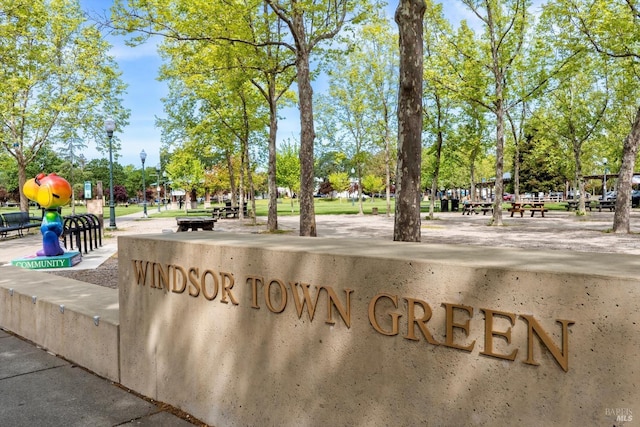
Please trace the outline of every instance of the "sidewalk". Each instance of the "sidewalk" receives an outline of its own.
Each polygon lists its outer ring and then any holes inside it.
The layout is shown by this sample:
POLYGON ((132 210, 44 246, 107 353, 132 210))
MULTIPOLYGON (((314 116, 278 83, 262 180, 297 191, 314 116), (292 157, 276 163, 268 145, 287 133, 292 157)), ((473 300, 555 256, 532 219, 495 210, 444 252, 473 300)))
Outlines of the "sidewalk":
POLYGON ((2 425, 18 427, 23 426, 106 426, 134 425, 139 426, 188 426, 192 424, 114 384, 49 353, 31 343, 0 330, 0 418, 2 425))

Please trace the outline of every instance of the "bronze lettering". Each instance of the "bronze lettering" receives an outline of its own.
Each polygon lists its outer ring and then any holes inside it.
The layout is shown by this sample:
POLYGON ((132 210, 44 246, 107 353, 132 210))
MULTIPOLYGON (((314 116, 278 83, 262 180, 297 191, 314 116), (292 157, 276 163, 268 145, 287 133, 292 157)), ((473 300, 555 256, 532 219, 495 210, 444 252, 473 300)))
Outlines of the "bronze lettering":
MULTIPOLYGON (((180 294, 188 290, 190 296, 196 298, 201 294, 209 301, 215 300, 221 293, 220 302, 240 305, 233 291, 235 276, 229 272, 218 272, 206 268, 200 275, 200 268, 158 263, 132 259, 133 270, 132 275, 137 285, 160 289, 180 294)), ((352 316, 351 297, 352 289, 344 289, 345 300, 341 300, 333 286, 317 286, 315 294, 311 296, 310 284, 292 281, 287 282, 278 278, 266 281, 264 276, 250 275, 246 277, 251 293, 251 308, 260 309, 259 286, 263 287, 265 303, 269 311, 280 314, 286 310, 290 289, 298 318, 301 319, 306 308, 310 323, 314 319, 322 291, 327 291, 327 313, 325 323, 335 325, 337 321, 333 316, 335 308, 346 327, 350 329, 352 316)), ((445 309, 444 330, 444 343, 435 340, 428 326, 433 314, 432 308, 426 301, 405 297, 406 305, 407 329, 403 339, 421 341, 420 333, 429 344, 440 345, 468 352, 473 352, 477 339, 472 340, 471 321, 474 316, 474 308, 466 305, 444 302, 440 305, 445 309), (416 325, 420 332, 416 334, 416 325)), ((484 315, 484 347, 479 354, 514 362, 520 349, 512 347, 512 330, 516 323, 517 314, 484 308, 478 308, 484 315), (501 338, 504 342, 495 342, 494 338, 501 338)), ((527 356, 523 363, 536 366, 540 365, 535 359, 534 336, 548 350, 558 365, 567 373, 569 368, 569 339, 568 328, 574 321, 559 319, 555 321, 561 325, 560 345, 555 343, 553 338, 532 315, 519 315, 527 324, 527 356)), ((369 322, 375 331, 385 336, 398 336, 400 329, 400 320, 405 314, 399 306, 399 296, 382 292, 373 296, 368 305, 369 322)))
POLYGON ((568 372, 569 366, 568 326, 576 322, 568 320, 563 320, 559 319, 555 321, 561 324, 562 328, 562 351, 557 347, 550 337, 542 328, 536 319, 531 315, 520 315, 520 317, 525 319, 528 325, 527 344, 528 342, 527 358, 524 363, 536 366, 540 364, 534 360, 533 335, 535 334, 539 340, 550 352, 556 361, 566 373, 568 372))
POLYGON ((292 291, 292 294, 296 308, 298 318, 302 318, 303 309, 306 304, 309 318, 310 322, 313 320, 315 312, 319 298, 319 290, 316 294, 315 302, 311 297, 309 292, 309 288, 310 284, 304 283, 299 283, 289 282, 289 285, 292 291), (303 293, 303 298, 302 301, 298 293, 297 288, 299 285, 302 289, 303 293))
POLYGON ((136 260, 132 260, 134 273, 134 276, 136 280, 136 284, 144 286, 146 281, 147 267, 149 263, 144 261, 136 260))
POLYGON ((426 327, 426 324, 430 319, 432 315, 432 311, 429 305, 425 302, 421 300, 409 298, 404 298, 407 302, 407 312, 408 318, 407 333, 404 338, 417 341, 420 339, 416 337, 414 325, 417 325, 425 338, 430 344, 439 345, 439 343, 433 339, 431 334, 426 327), (419 319, 416 318, 415 311, 415 305, 421 305, 423 312, 423 316, 419 319))
POLYGON ((177 293, 182 293, 185 291, 187 284, 187 274, 183 267, 175 265, 173 265, 173 277, 172 292, 177 293), (178 272, 180 272, 180 282, 181 286, 182 287, 178 288, 178 272))
POLYGON ((169 289, 169 266, 167 266, 166 272, 164 269, 162 264, 158 263, 154 263, 154 267, 155 266, 158 273, 157 280, 157 287, 160 289, 169 289))
POLYGON ((494 336, 504 338, 507 344, 511 344, 511 327, 515 325, 516 316, 512 313, 481 308, 479 309, 485 313, 485 323, 484 346, 484 350, 480 354, 512 361, 516 359, 518 349, 514 349, 511 353, 507 354, 496 353, 494 350, 493 339, 494 336), (493 325, 495 316, 500 316, 509 319, 511 326, 505 331, 495 331, 493 325))
POLYGON ((269 283, 264 289, 265 302, 269 310, 274 313, 281 313, 286 308, 287 300, 287 290, 285 285, 278 279, 272 279, 269 283), (271 288, 274 283, 278 284, 279 289, 280 299, 280 306, 276 307, 272 304, 271 295, 271 288))
POLYGON ((402 315, 396 312, 392 312, 388 315, 392 318, 391 326, 392 324, 391 331, 384 330, 378 323, 376 315, 376 309, 378 301, 383 298, 391 300, 395 309, 398 309, 398 300, 397 296, 384 293, 381 293, 374 296, 369 303, 368 311, 368 315, 370 323, 375 330, 381 334, 389 336, 394 336, 398 334, 399 330, 399 319, 402 315))
POLYGON ((450 347, 470 352, 473 350, 475 344, 475 340, 470 344, 466 346, 461 345, 454 342, 454 328, 460 329, 464 331, 466 336, 468 337, 470 333, 469 328, 470 318, 473 317, 473 308, 468 306, 447 303, 443 303, 442 306, 444 306, 446 311, 446 315, 445 328, 446 329, 444 346, 450 347), (455 323, 454 318, 454 310, 459 310, 466 311, 468 316, 469 316, 464 323, 455 323))
POLYGON ((206 299, 211 301, 215 299, 218 293, 218 279, 215 273, 210 270, 206 270, 203 274, 201 278, 200 288, 201 288, 203 295, 206 299), (213 285, 213 294, 208 294, 207 292, 206 279, 209 275, 212 279, 213 285))
POLYGON ((228 303, 227 296, 228 296, 230 300, 233 305, 238 305, 239 303, 231 292, 234 285, 234 277, 232 273, 220 272, 221 284, 222 291, 221 302, 228 303))
POLYGON ((328 297, 327 304, 327 319, 324 323, 331 324, 335 324, 332 315, 332 305, 336 308, 340 315, 347 328, 350 328, 351 320, 351 312, 350 295, 353 290, 349 289, 344 290, 346 297, 346 307, 340 304, 338 297, 333 288, 329 287, 321 287, 321 289, 325 289, 327 293, 328 297))
POLYGON ((252 303, 251 307, 256 309, 260 309, 260 307, 258 303, 258 294, 257 289, 258 283, 263 284, 264 280, 262 276, 249 276, 248 275, 247 280, 250 284, 252 295, 252 303))
POLYGON ((194 267, 189 269, 188 277, 189 279, 189 295, 193 297, 198 297, 200 293, 200 285, 198 280, 199 276, 199 269, 194 267))

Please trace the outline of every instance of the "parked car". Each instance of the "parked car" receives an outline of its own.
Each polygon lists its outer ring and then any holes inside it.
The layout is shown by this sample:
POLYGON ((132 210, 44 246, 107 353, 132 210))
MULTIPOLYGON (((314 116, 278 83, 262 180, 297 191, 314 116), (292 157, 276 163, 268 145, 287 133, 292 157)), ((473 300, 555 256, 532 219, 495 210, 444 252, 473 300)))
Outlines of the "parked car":
POLYGON ((549 194, 549 198, 554 199, 560 200, 563 199, 564 195, 564 193, 562 192, 550 192, 549 194))
POLYGON ((514 201, 515 199, 515 198, 514 194, 508 193, 504 193, 503 196, 503 201, 514 201))
MULTIPOLYGON (((567 198, 570 199, 578 198, 580 196, 580 192, 578 191, 575 192, 575 198, 574 196, 574 192, 575 191, 571 190, 567 193, 567 198)), ((584 195, 586 199, 589 199, 591 196, 591 194, 587 192, 584 195)))

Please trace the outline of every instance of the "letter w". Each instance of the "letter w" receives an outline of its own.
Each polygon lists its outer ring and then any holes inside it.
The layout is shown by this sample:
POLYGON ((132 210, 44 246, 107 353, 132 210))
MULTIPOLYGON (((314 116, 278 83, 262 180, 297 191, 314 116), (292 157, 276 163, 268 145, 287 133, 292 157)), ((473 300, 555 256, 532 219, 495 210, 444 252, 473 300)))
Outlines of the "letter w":
POLYGON ((136 284, 144 286, 146 283, 146 279, 147 269, 149 262, 137 260, 132 260, 134 273, 136 280, 136 284))
POLYGON ((312 321, 314 317, 315 311, 319 298, 320 289, 316 294, 315 301, 313 301, 309 292, 309 284, 303 283, 295 283, 289 282, 296 308, 297 312, 299 318, 301 318, 305 304, 306 304, 309 315, 309 320, 312 321), (302 288, 304 301, 302 300, 297 290, 298 285, 302 288))

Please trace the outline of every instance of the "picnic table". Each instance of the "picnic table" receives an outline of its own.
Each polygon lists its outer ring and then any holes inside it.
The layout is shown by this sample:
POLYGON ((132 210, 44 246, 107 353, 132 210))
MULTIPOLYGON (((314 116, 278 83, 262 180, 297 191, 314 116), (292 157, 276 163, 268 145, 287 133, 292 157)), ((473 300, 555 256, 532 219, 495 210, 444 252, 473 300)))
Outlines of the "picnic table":
POLYGON ((190 230, 193 231, 198 231, 200 228, 204 231, 212 231, 214 227, 216 220, 215 218, 209 217, 197 216, 199 217, 177 217, 176 219, 178 227, 178 232, 185 232, 190 230))
MULTIPOLYGON (((567 211, 576 210, 577 210, 579 204, 579 200, 567 200, 565 206, 567 210, 567 211)), ((586 200, 588 201, 583 202, 585 203, 585 209, 587 209, 591 211, 592 209, 591 201, 586 200)))
POLYGON ((462 212, 463 215, 468 214, 466 215, 471 215, 471 213, 479 214, 481 210, 485 216, 487 212, 493 212, 493 202, 467 202, 463 203, 463 207, 462 212))
MULTIPOLYGON (((223 207, 214 207, 212 210, 212 216, 218 219, 235 218, 239 218, 239 214, 240 208, 236 206, 227 205, 223 207)), ((246 218, 248 216, 247 205, 245 204, 243 208, 243 214, 246 218)))
POLYGON ((549 210, 544 207, 545 203, 541 201, 528 201, 524 202, 511 202, 512 207, 507 210, 512 214, 509 216, 513 217, 515 212, 520 214, 522 218, 525 211, 530 211, 532 218, 536 212, 540 212, 542 217, 544 217, 544 213, 549 210))
POLYGON ((615 211, 615 205, 616 201, 614 200, 600 200, 596 202, 596 207, 600 213, 603 209, 609 209, 609 211, 615 211))
POLYGON ((212 215, 214 211, 213 209, 187 209, 186 212, 187 215, 195 215, 202 216, 202 214, 208 215, 212 215))

